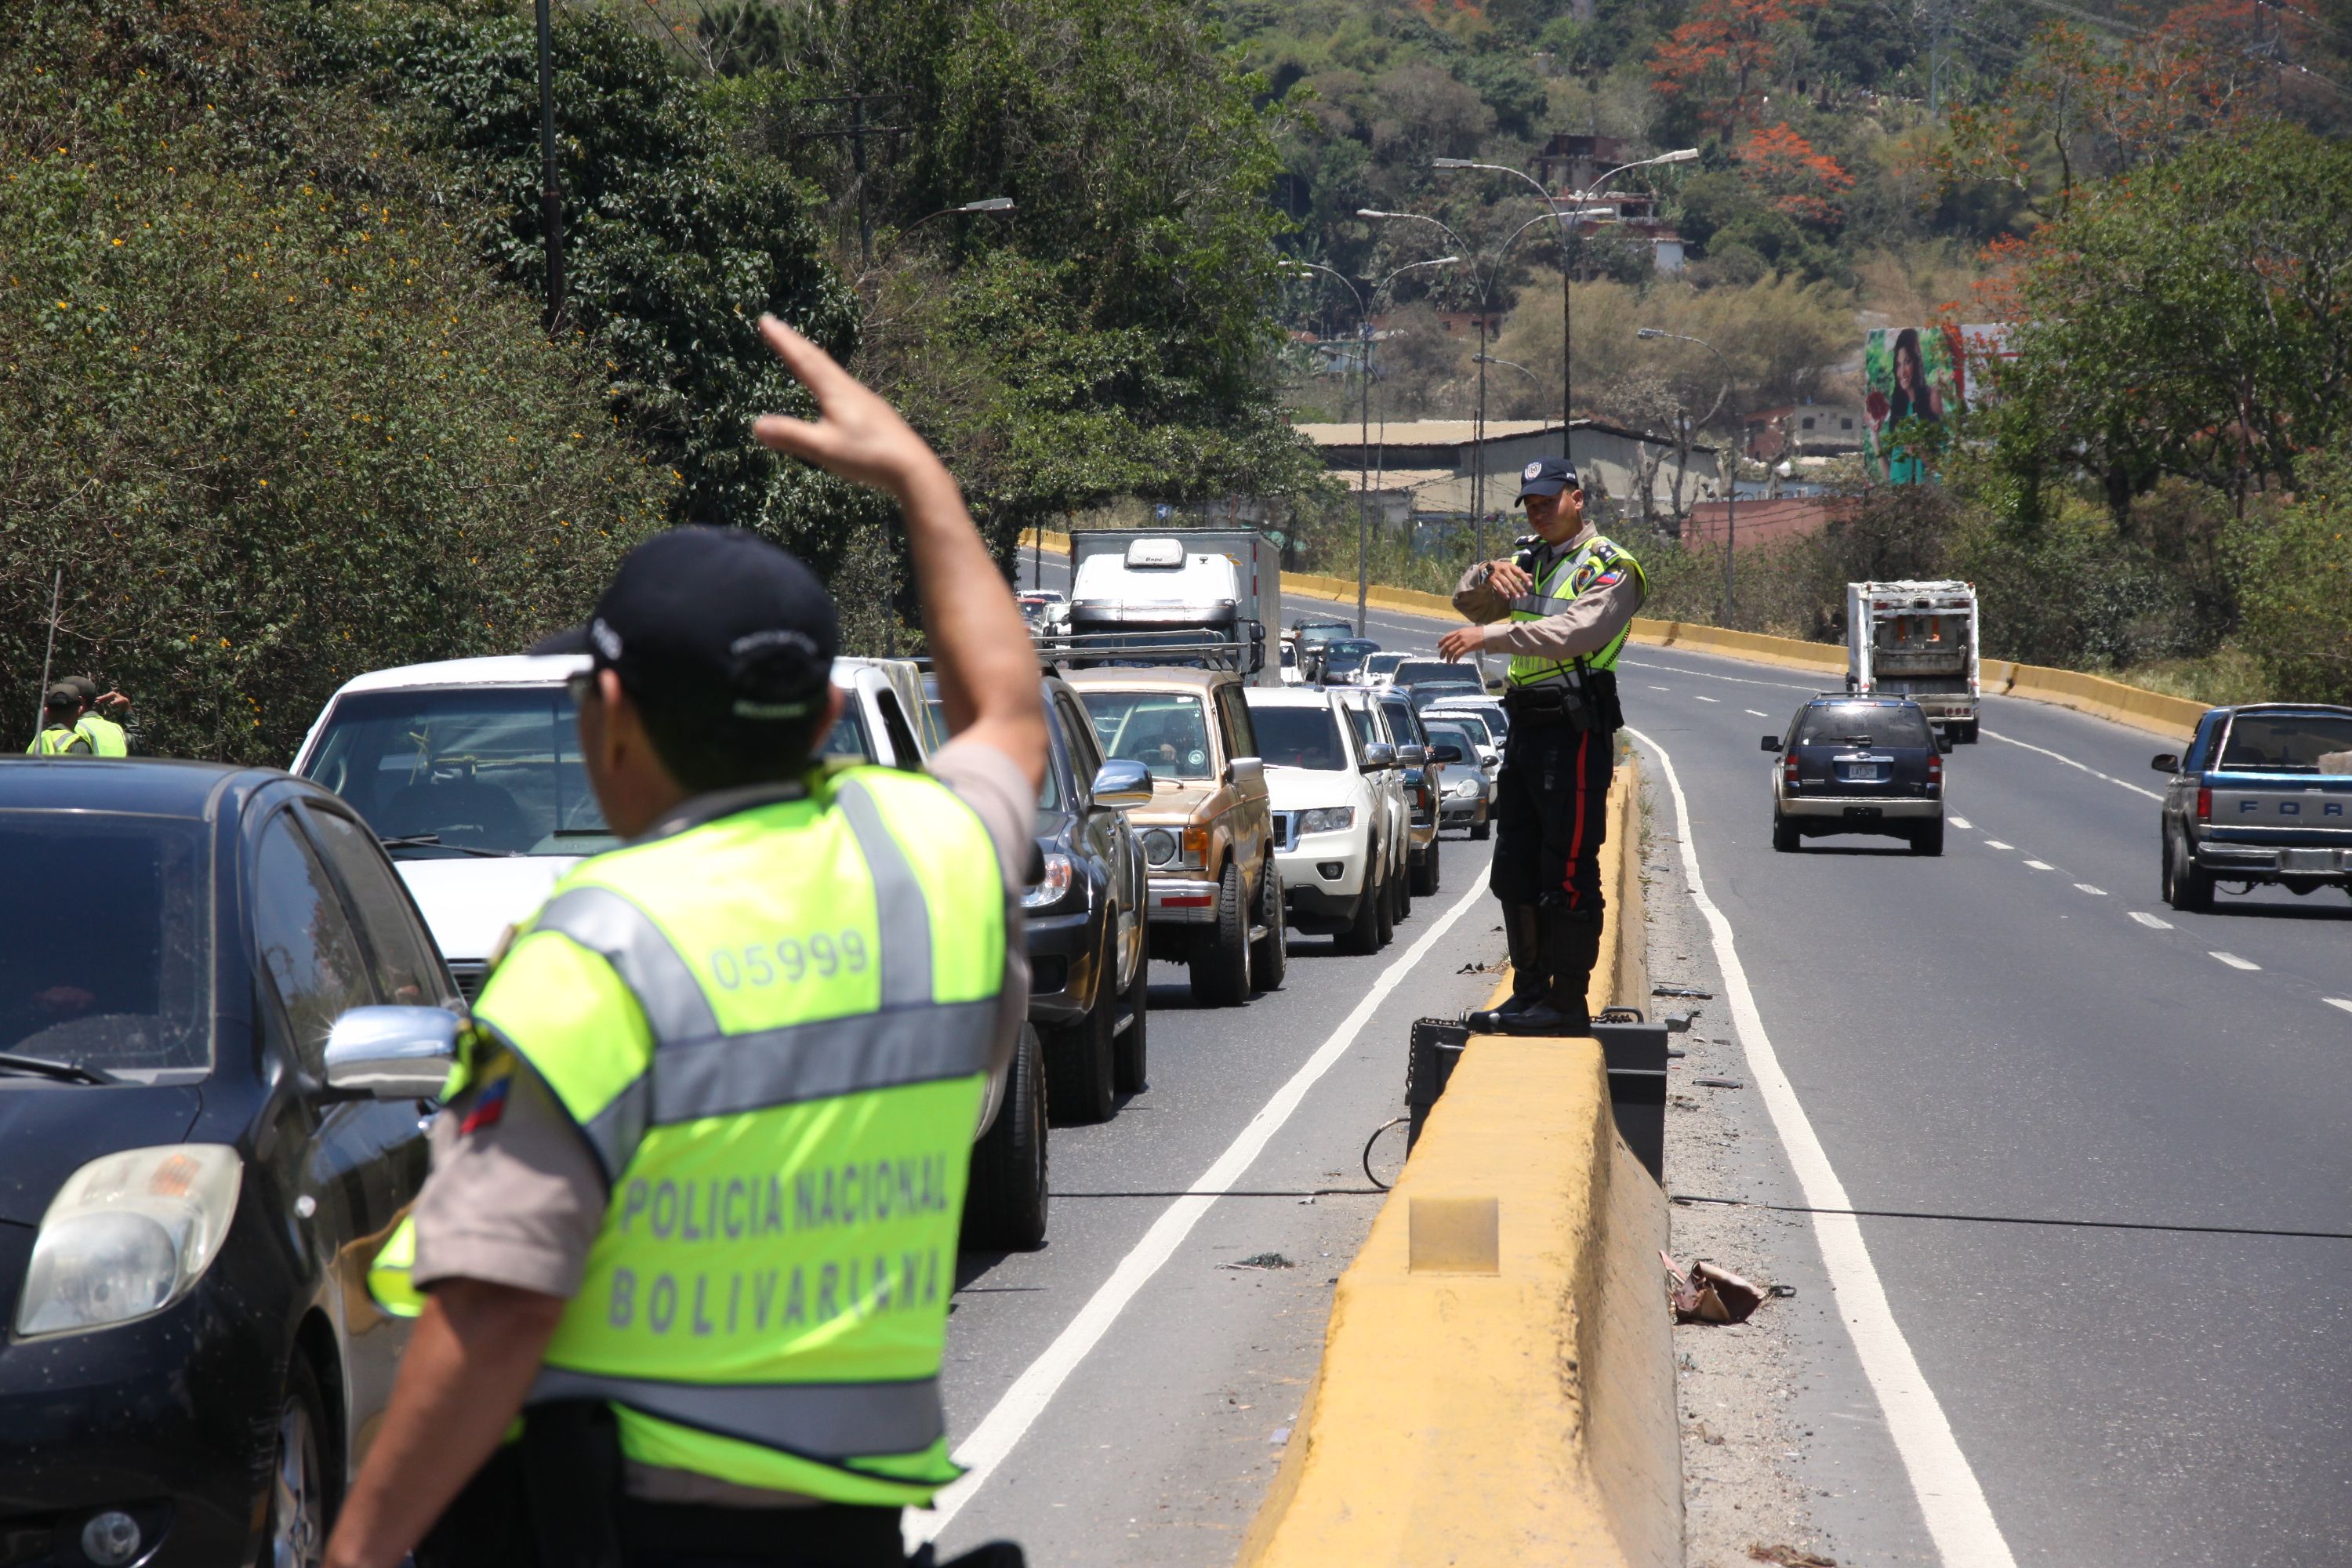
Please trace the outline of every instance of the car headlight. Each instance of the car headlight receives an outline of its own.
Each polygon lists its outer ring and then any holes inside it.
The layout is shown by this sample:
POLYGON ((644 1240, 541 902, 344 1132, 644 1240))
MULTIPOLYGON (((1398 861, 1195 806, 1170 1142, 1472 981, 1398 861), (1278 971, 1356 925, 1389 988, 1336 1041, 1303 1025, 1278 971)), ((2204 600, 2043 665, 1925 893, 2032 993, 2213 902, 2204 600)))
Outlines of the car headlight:
POLYGON ((1176 835, 1166 828, 1151 828, 1140 836, 1147 863, 1155 868, 1169 865, 1177 856, 1179 847, 1176 835))
POLYGON ((1021 902, 1024 909, 1044 909, 1058 903, 1069 893, 1074 879, 1073 864, 1069 857, 1062 853, 1048 851, 1043 855, 1045 874, 1041 880, 1025 890, 1021 902))
POLYGON ((1148 866, 1159 869, 1201 869, 1206 865, 1209 849, 1209 830, 1206 826, 1188 826, 1181 829, 1150 828, 1140 835, 1148 866))
POLYGON ((1355 808, 1351 806, 1312 809, 1303 812, 1298 819, 1297 831, 1302 834, 1346 830, 1352 826, 1355 819, 1355 808))
POLYGON ((16 1332, 25 1337, 89 1330, 133 1321, 163 1310, 186 1296, 215 1258, 232 1222, 241 1183, 242 1163, 235 1149, 221 1145, 188 1144, 131 1150, 93 1160, 73 1173, 48 1205, 37 1236, 16 1315, 16 1332))
POLYGON ((1452 793, 1458 796, 1475 796, 1478 791, 1478 781, 1474 778, 1465 778, 1453 788, 1452 793))

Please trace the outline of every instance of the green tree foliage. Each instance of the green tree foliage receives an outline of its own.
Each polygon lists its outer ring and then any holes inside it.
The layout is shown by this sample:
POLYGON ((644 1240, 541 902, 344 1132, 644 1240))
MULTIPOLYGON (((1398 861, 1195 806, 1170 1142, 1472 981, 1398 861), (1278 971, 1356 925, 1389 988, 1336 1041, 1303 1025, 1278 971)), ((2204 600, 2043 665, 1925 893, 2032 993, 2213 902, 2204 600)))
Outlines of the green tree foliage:
POLYGON ((58 0, 0 16, 0 234, 6 237, 0 336, 0 688, 30 724, 56 566, 66 568, 57 668, 90 671, 132 693, 151 743, 164 752, 283 763, 334 686, 367 668, 513 649, 583 614, 625 547, 657 526, 677 486, 667 466, 647 462, 603 408, 601 365, 575 347, 549 345, 529 300, 486 278, 477 258, 474 207, 448 197, 448 172, 415 156, 363 105, 315 84, 288 14, 268 5, 234 9, 187 0, 58 0))
POLYGON ((2162 475, 2177 475, 2241 496, 2262 486, 2294 487, 2304 453, 2340 445, 2352 431, 2352 334, 2344 330, 2347 301, 2352 299, 2352 145, 2275 123, 2245 138, 2200 137, 2170 162, 2078 192, 2070 215, 2038 232, 2018 283, 2022 322, 2011 340, 2018 357, 1999 377, 2006 400, 1994 414, 2010 471, 2036 480, 2079 467, 2102 482, 2117 515, 2162 475))
MULTIPOLYGON (((611 405, 630 426, 655 444, 684 479, 673 504, 673 519, 761 526, 824 563, 838 518, 774 515, 779 460, 748 439, 752 417, 795 403, 797 388, 756 339, 757 316, 772 310, 837 353, 847 353, 856 329, 856 304, 822 258, 808 192, 778 160, 748 151, 721 132, 675 55, 608 14, 572 10, 552 32, 560 172, 565 205, 566 310, 584 343, 608 365, 611 405)), ((476 216, 472 237, 507 279, 543 301, 546 289, 535 45, 527 13, 429 5, 389 10, 362 5, 333 13, 328 33, 339 66, 403 116, 414 142, 461 168, 476 216)), ((773 23, 729 17, 754 47, 772 41, 773 23)))
POLYGON ((2255 652, 2279 700, 2352 703, 2352 453, 2341 448, 2306 464, 2305 489, 2289 503, 2262 505, 2231 530, 2232 561, 2242 617, 2241 644, 2255 652))

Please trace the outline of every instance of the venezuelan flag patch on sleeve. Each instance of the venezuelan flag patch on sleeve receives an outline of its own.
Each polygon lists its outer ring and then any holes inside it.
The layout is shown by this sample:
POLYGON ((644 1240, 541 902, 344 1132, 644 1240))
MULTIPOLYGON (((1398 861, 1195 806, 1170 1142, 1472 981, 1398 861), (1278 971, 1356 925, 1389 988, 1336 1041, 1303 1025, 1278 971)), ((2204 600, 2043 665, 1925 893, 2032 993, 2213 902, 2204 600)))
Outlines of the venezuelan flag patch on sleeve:
POLYGON ((498 1124, 502 1118, 512 1086, 511 1075, 505 1075, 486 1085, 476 1095, 473 1104, 466 1110, 459 1127, 460 1135, 469 1135, 498 1124))

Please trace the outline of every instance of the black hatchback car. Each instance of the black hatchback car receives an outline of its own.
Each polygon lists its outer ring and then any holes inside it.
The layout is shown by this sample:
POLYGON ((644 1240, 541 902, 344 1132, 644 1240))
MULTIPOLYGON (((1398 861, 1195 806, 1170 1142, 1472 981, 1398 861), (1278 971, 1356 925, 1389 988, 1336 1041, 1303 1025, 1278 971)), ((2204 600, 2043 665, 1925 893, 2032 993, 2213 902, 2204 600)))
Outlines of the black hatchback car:
POLYGON ((1784 736, 1762 736, 1761 750, 1782 754, 1772 773, 1772 841, 1775 851, 1796 851, 1808 836, 1845 834, 1891 836, 1906 840, 1916 855, 1940 856, 1944 841, 1944 758, 1952 742, 1933 730, 1921 706, 1908 698, 1864 698, 1824 693, 1798 709, 1784 736))
MULTIPOLYGON (((1150 804, 1154 788, 1146 764, 1105 757, 1082 701, 1064 679, 1046 674, 1040 682, 1052 747, 1037 807, 1038 879, 1024 895, 1031 984, 1028 1016, 1043 1041, 1049 1105, 1058 1121, 1096 1122, 1114 1115, 1117 1093, 1139 1091, 1146 1086, 1149 985, 1148 866, 1123 810, 1150 804)), ((941 732, 948 731, 932 678, 925 683, 941 732)))
POLYGON ((456 985, 374 836, 331 793, 278 772, 175 762, 0 762, 0 862, 14 890, 0 961, 0 1563, 110 1567, 316 1562, 341 1490, 387 1400, 406 1328, 372 1305, 363 1272, 428 1169, 421 1121, 446 1079, 460 1022, 456 985))

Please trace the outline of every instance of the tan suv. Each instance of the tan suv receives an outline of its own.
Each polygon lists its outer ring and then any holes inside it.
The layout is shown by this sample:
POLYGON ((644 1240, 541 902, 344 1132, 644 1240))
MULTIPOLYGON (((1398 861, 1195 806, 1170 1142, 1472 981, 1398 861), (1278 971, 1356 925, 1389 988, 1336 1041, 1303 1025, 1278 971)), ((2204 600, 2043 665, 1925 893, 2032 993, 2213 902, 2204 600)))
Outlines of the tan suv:
POLYGON ((1187 963, 1194 997, 1211 1005, 1235 1005, 1281 984, 1286 962, 1283 889, 1276 866, 1265 775, 1240 679, 1229 671, 1162 667, 1091 668, 1066 673, 1086 707, 1107 757, 1141 762, 1152 774, 1155 799, 1127 813, 1145 853, 1149 879, 1148 925, 1156 955, 1187 963))

